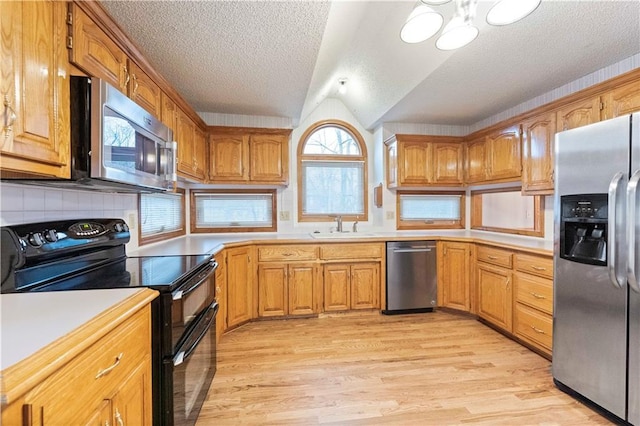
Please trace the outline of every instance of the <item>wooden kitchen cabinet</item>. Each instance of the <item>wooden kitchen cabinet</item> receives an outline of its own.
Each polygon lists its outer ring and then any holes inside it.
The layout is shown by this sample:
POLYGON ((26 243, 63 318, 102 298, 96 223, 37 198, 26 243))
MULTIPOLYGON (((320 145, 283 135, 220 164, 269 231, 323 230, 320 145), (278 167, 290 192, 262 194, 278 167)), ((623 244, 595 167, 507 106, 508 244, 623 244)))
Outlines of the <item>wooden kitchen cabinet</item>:
POLYGON ((509 126, 508 128, 489 134, 486 140, 487 147, 486 152, 486 158, 488 169, 488 179, 493 181, 512 180, 520 178, 522 167, 520 128, 519 126, 509 126))
POLYGON ((226 320, 227 322, 227 278, 226 255, 226 251, 224 250, 215 255, 215 260, 219 263, 215 273, 215 280, 216 284, 215 293, 215 298, 219 305, 218 313, 216 319, 216 342, 219 342, 227 327, 226 320))
POLYGON ((554 186, 554 145, 556 129, 556 114, 553 112, 548 112, 528 119, 522 123, 523 135, 522 143, 523 147, 522 162, 522 193, 525 195, 548 195, 553 194, 554 186))
POLYGON ((209 130, 210 143, 209 148, 209 180, 213 183, 221 182, 228 183, 249 183, 287 185, 289 178, 289 140, 291 129, 261 129, 211 126, 209 130))
MULTIPOLYGON (((9 404, 2 407, 2 423, 7 425, 18 424, 28 425, 35 424, 125 424, 152 425, 151 372, 151 313, 150 302, 157 294, 147 289, 134 296, 128 305, 115 307, 65 337, 74 342, 75 348, 63 341, 45 348, 41 354, 42 359, 34 359, 27 365, 10 367, 11 371, 3 371, 8 382, 13 376, 25 374, 25 379, 19 380, 20 388, 25 392, 16 397, 9 397, 9 404), (49 373, 43 373, 53 363, 61 365, 49 373), (45 376, 34 382, 33 377, 45 376)), ((12 395, 13 383, 5 391, 12 395)))
POLYGON ((178 143, 177 162, 177 171, 179 175, 190 181, 203 182, 206 180, 207 150, 207 133, 201 130, 197 125, 181 108, 177 108, 176 121, 176 126, 174 132, 174 140, 178 143))
POLYGON ((609 91, 603 95, 604 105, 603 115, 602 119, 609 119, 640 111, 640 80, 638 80, 621 86, 609 91))
POLYGON ((370 262, 365 263, 347 264, 326 264, 324 267, 324 311, 337 311, 380 308, 378 293, 380 278, 380 267, 378 263, 370 262))
POLYGON ((70 98, 69 69, 65 41, 67 28, 66 23, 66 3, 53 1, 34 2, 0 2, 2 57, 0 64, 0 107, 4 118, 0 130, 0 168, 3 176, 12 177, 31 175, 70 178, 70 98))
POLYGON ((465 144, 465 165, 466 177, 465 179, 467 183, 473 183, 482 182, 487 179, 486 146, 486 139, 484 136, 470 141, 465 144))
POLYGON ((574 102, 564 106, 557 110, 556 115, 556 122, 557 132, 568 130, 575 128, 580 127, 600 121, 600 114, 604 106, 599 96, 594 96, 589 98, 574 102))
POLYGON ((506 250, 480 245, 477 249, 477 254, 476 276, 478 292, 478 316, 498 327, 510 333, 512 332, 513 300, 512 269, 512 253, 506 250))
POLYGON ((227 284, 227 328, 231 328, 244 323, 252 319, 253 295, 253 264, 251 260, 252 251, 252 247, 248 246, 232 248, 226 250, 227 284))
POLYGON ((71 17, 70 61, 89 75, 103 80, 121 91, 154 116, 160 119, 162 100, 160 87, 149 77, 147 73, 132 60, 127 55, 93 20, 77 3, 69 3, 69 10, 71 17))
POLYGON ((440 297, 439 306, 455 309, 467 312, 472 311, 471 306, 471 297, 472 245, 467 243, 453 242, 438 242, 438 270, 437 272, 440 297))
POLYGON ((387 184, 388 188, 407 187, 438 186, 460 186, 463 182, 463 145, 460 138, 452 137, 415 135, 395 135, 385 141, 386 150, 387 184))

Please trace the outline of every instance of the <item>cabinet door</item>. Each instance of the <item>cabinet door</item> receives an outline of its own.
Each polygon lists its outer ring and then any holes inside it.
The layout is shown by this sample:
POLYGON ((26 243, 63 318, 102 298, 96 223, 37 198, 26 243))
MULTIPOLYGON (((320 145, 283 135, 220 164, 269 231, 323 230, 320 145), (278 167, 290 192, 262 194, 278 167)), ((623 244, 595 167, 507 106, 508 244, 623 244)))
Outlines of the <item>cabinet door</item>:
POLYGON ((157 118, 161 118, 161 91, 158 85, 139 67, 131 61, 129 61, 129 72, 130 74, 128 96, 139 105, 157 118))
POLYGON ((250 248, 246 247, 240 247, 229 249, 227 253, 227 326, 232 327, 251 320, 252 295, 252 278, 250 256, 250 248))
POLYGON ((2 169, 48 176, 69 178, 70 144, 69 98, 70 94, 67 55, 65 43, 66 31, 66 3, 50 1, 34 2, 0 2, 1 43, 0 78, 0 107, 3 119, 0 128, 0 151, 2 155, 2 169))
POLYGON ((258 302, 258 313, 260 317, 283 316, 288 314, 287 305, 287 282, 288 266, 285 264, 260 264, 258 267, 258 287, 259 291, 258 302))
POLYGON ((288 136, 283 135, 261 134, 255 134, 250 136, 249 142, 250 164, 250 173, 249 180, 256 182, 280 183, 284 184, 288 183, 288 136))
POLYGON ((151 381, 150 360, 148 360, 125 380, 112 399, 112 417, 115 425, 152 425, 151 412, 151 381))
POLYGON ((75 4, 71 4, 73 18, 72 23, 73 45, 70 55, 70 61, 89 74, 104 80, 124 93, 127 93, 128 80, 130 80, 130 71, 127 67, 128 56, 95 24, 91 18, 75 4))
POLYGON ((442 184, 461 184, 463 181, 463 145, 458 143, 437 143, 433 145, 433 183, 442 184))
POLYGON ((600 112, 602 108, 600 97, 596 96, 597 97, 590 98, 567 105, 559 109, 556 114, 556 124, 558 132, 564 131, 594 123, 600 121, 600 112))
POLYGON ((420 141, 398 141, 398 156, 399 186, 422 185, 428 184, 432 179, 432 159, 431 144, 420 141))
POLYGON ((608 119, 640 111, 640 80, 622 86, 612 90, 604 96, 604 102, 605 106, 603 119, 608 119))
POLYGON ((288 271, 288 307, 289 315, 307 315, 316 313, 317 297, 316 291, 317 287, 317 270, 315 264, 290 264, 288 271))
POLYGON ((513 305, 511 279, 512 271, 479 263, 478 262, 477 267, 478 297, 478 313, 480 317, 509 332, 512 332, 512 315, 513 305))
POLYGON ((226 252, 223 251, 215 255, 215 257, 219 265, 215 273, 216 287, 215 292, 216 300, 219 304, 219 309, 216 321, 216 342, 220 341, 222 335, 227 328, 226 320, 227 318, 227 277, 226 256, 226 252))
POLYGON ((241 134, 211 134, 210 137, 209 154, 210 152, 209 176, 211 181, 247 181, 249 178, 249 170, 247 166, 248 160, 248 136, 241 134))
POLYGON ((484 137, 471 141, 466 144, 466 179, 468 183, 480 182, 486 180, 487 176, 486 141, 484 137))
POLYGON ((191 177, 195 177, 195 166, 193 162, 194 156, 194 145, 195 125, 189 117, 178 107, 177 112, 176 127, 174 137, 178 144, 177 159, 177 167, 178 173, 191 177))
POLYGON ((350 269, 349 265, 339 264, 324 265, 324 311, 337 311, 348 310, 350 307, 350 269))
POLYGON ((521 176, 521 170, 522 166, 521 157, 521 147, 520 130, 518 126, 513 126, 502 131, 492 134, 487 137, 487 154, 489 179, 493 180, 517 178, 521 176))
POLYGON ((351 284, 351 309, 368 309, 379 308, 379 304, 378 297, 380 285, 379 272, 379 263, 362 263, 360 264, 355 264, 351 266, 351 274, 350 278, 351 284))
POLYGON ((396 139, 391 141, 387 141, 385 145, 386 155, 386 168, 387 188, 396 188, 398 185, 398 164, 397 143, 396 139))
POLYGON ((162 122, 172 130, 173 134, 173 140, 176 140, 176 129, 177 111, 177 107, 173 100, 163 92, 161 94, 161 113, 160 118, 162 122))
POLYGON ((471 268, 470 257, 471 249, 469 245, 464 243, 444 242, 442 252, 443 258, 442 267, 440 273, 440 282, 443 287, 442 294, 442 306, 465 311, 470 311, 470 272, 471 268))
POLYGON ((205 182, 207 175, 207 162, 208 146, 207 133, 203 131, 198 127, 195 127, 194 135, 193 152, 194 176, 200 181, 205 182))
POLYGON ((548 113, 529 119, 522 124, 523 130, 523 158, 522 193, 529 195, 553 194, 554 185, 554 138, 556 130, 555 113, 548 113))

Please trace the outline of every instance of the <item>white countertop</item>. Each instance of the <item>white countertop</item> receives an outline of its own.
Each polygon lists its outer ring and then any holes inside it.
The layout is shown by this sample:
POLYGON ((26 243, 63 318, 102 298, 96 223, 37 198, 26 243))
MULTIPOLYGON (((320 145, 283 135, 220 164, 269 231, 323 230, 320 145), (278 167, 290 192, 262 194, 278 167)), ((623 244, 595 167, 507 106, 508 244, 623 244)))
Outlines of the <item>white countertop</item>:
POLYGON ((428 231, 362 232, 363 237, 355 240, 351 237, 340 239, 315 239, 308 233, 289 234, 279 233, 257 233, 193 234, 144 246, 128 252, 129 256, 193 255, 200 254, 214 254, 224 248, 225 244, 255 241, 279 241, 328 243, 370 240, 375 241, 391 241, 404 239, 429 238, 446 238, 478 240, 510 246, 541 251, 553 252, 553 241, 530 237, 481 231, 455 230, 434 230, 428 231))
POLYGON ((4 294, 0 295, 0 371, 13 365, 76 329, 111 307, 138 292, 139 288, 88 290, 4 294))

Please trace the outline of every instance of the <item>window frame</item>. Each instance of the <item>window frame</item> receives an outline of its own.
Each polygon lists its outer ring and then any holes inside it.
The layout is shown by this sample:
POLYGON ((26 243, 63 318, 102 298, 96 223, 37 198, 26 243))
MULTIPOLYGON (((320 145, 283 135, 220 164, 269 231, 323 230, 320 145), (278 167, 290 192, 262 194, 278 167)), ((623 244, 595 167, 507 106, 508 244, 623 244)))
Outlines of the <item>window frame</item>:
MULTIPOLYGON (((144 236, 142 234, 142 196, 148 194, 138 194, 138 245, 140 246, 177 237, 186 235, 186 191, 182 188, 175 188, 174 194, 178 194, 181 200, 180 217, 180 229, 177 230, 144 236)), ((163 194, 152 193, 147 195, 171 195, 171 192, 163 194)))
POLYGON ((335 119, 319 121, 313 124, 304 132, 300 138, 297 149, 297 189, 298 193, 297 200, 298 222, 330 222, 335 221, 336 214, 303 214, 303 197, 304 199, 302 170, 303 168, 303 162, 316 161, 347 162, 361 162, 363 165, 363 202, 364 210, 363 214, 353 215, 341 215, 343 220, 352 221, 368 221, 368 156, 366 144, 363 138, 356 128, 347 122, 335 119), (336 155, 304 154, 304 148, 310 136, 316 131, 325 127, 338 127, 350 134, 359 146, 361 154, 359 156, 351 155, 336 155))
POLYGON ((534 205, 533 212, 534 216, 533 221, 533 229, 517 228, 508 228, 488 226, 482 225, 482 195, 490 193, 511 192, 521 191, 521 186, 516 187, 512 187, 493 189, 473 190, 470 194, 471 201, 470 228, 474 230, 479 230, 528 236, 539 237, 544 237, 544 215, 545 203, 543 195, 532 195, 534 205))
POLYGON ((466 225, 466 191, 435 191, 413 190, 398 190, 396 193, 396 230, 414 230, 437 229, 465 229, 466 225), (401 195, 423 195, 427 196, 448 195, 453 195, 460 196, 460 218, 457 223, 452 224, 451 221, 445 221, 448 223, 438 223, 443 221, 434 220, 433 223, 428 223, 423 220, 402 220, 401 215, 401 195))
POLYGON ((197 233, 226 233, 249 232, 277 232, 277 189, 210 189, 190 189, 190 231, 192 234, 197 233), (270 195, 272 199, 272 210, 271 227, 232 227, 224 228, 220 227, 204 228, 196 226, 197 211, 196 210, 196 198, 197 194, 255 194, 270 195))

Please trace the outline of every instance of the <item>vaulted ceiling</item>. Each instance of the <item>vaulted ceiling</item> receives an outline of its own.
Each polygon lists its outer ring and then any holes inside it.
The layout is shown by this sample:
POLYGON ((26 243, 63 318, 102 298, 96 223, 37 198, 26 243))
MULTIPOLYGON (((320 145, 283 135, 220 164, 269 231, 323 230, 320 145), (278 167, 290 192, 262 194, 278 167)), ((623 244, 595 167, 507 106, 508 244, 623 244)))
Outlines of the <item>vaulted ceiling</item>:
MULTIPOLYGON (((364 127, 372 128, 384 122, 470 125, 503 110, 640 52, 640 1, 567 1, 545 0, 532 15, 510 26, 494 27, 486 23, 485 16, 493 1, 480 0, 475 21, 481 32, 474 42, 456 51, 444 52, 435 48, 435 37, 419 44, 404 44, 399 37, 400 28, 417 1, 320 1, 316 0, 242 1, 109 1, 102 4, 162 75, 177 89, 196 111, 229 114, 287 117, 295 124, 328 97, 339 97, 364 127), (348 93, 338 94, 339 78, 348 78, 348 93)), ((435 8, 448 20, 453 13, 454 1, 435 8)))

